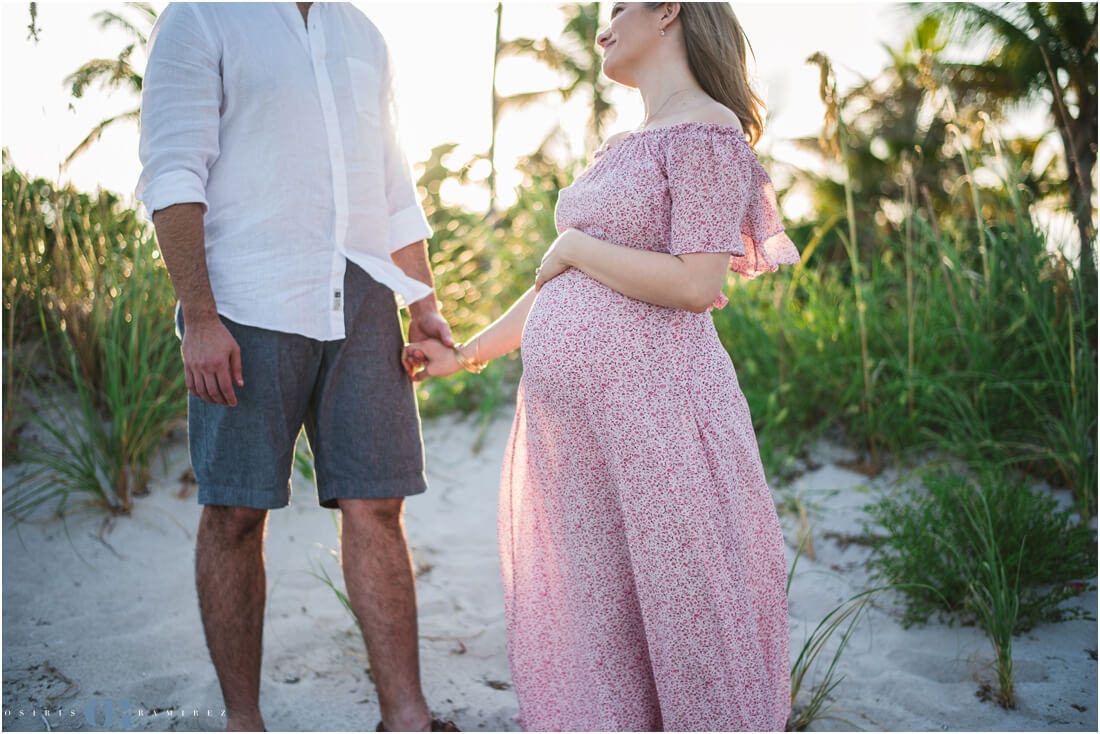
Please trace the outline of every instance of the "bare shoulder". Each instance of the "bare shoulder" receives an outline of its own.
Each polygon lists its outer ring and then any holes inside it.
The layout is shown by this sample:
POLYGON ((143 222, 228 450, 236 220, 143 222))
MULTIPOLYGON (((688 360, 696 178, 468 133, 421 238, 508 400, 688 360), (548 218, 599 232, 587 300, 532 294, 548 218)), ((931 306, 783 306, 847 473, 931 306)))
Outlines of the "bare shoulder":
POLYGON ((691 121, 696 122, 717 124, 732 127, 741 130, 742 126, 740 120, 732 110, 716 101, 712 100, 697 107, 691 116, 691 121))

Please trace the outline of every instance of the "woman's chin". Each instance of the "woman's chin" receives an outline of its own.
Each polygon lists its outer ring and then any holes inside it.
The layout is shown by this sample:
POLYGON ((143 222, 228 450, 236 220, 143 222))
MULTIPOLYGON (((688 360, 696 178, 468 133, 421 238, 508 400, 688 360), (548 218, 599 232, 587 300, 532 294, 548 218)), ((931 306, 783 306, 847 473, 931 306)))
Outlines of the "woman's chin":
POLYGON ((605 76, 612 81, 624 86, 631 87, 636 86, 630 82, 627 76, 623 74, 621 68, 612 61, 609 63, 605 60, 602 67, 602 71, 605 76))

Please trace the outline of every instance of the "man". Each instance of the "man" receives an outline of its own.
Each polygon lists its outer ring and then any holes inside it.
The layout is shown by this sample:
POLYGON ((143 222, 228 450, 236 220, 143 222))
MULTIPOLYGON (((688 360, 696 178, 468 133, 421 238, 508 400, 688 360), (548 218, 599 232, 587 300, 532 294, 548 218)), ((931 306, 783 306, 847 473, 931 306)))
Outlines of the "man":
POLYGON ((455 730, 453 724, 432 719, 420 688, 414 580, 402 522, 403 497, 425 491, 422 443, 413 387, 400 362, 403 341, 394 293, 409 307, 409 341, 433 337, 453 345, 448 325, 437 309, 425 238, 431 235, 398 140, 390 57, 385 42, 368 18, 349 4, 297 3, 171 3, 152 30, 142 101, 140 156, 144 167, 135 192, 150 214, 179 302, 177 321, 189 395, 189 443, 202 511, 196 546, 197 591, 206 640, 223 691, 230 730, 260 730, 259 686, 265 594, 264 535, 267 510, 287 506, 295 439, 304 423, 315 458, 319 503, 342 511, 342 560, 348 596, 364 633, 383 717, 379 730, 455 730))

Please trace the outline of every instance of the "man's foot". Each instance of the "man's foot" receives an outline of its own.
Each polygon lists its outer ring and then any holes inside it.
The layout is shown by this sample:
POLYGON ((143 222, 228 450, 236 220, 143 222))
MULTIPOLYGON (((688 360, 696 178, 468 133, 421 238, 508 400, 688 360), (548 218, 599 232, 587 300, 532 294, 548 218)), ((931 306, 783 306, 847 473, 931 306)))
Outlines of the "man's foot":
MULTIPOLYGON (((461 730, 450 720, 442 720, 433 718, 430 723, 429 731, 436 732, 460 732, 461 730)), ((375 731, 380 732, 384 732, 388 731, 380 720, 375 731)))

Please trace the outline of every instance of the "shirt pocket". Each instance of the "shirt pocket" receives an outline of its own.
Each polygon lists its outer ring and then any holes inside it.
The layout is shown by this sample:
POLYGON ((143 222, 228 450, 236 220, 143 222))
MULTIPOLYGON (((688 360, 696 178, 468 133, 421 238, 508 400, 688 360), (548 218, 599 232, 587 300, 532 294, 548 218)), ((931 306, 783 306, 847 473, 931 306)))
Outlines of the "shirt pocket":
POLYGON ((380 73, 375 66, 361 59, 348 57, 347 62, 352 95, 356 111, 366 122, 373 126, 378 126, 380 121, 381 87, 380 73))

